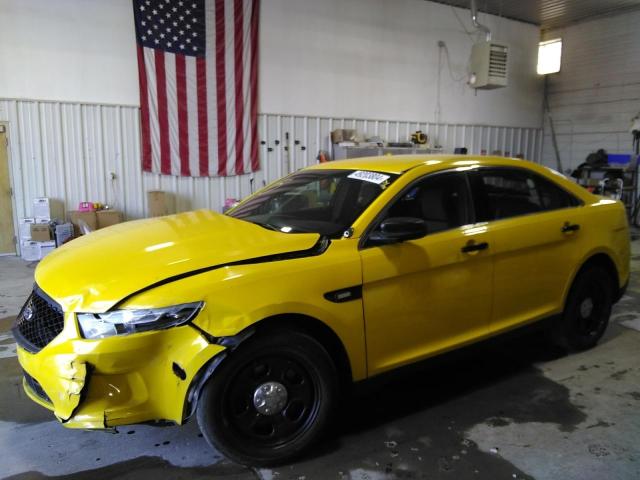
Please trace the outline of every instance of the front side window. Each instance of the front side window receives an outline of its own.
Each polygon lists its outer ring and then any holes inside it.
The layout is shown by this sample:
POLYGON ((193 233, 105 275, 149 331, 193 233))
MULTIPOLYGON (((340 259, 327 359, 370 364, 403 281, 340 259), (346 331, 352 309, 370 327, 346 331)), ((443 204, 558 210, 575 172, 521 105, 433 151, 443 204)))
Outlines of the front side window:
POLYGON ((399 217, 412 217, 422 219, 426 224, 428 234, 447 230, 471 223, 471 217, 470 196, 464 174, 456 173, 444 173, 440 174, 432 174, 408 189, 400 198, 396 200, 388 210, 384 218, 399 217))
POLYGON ((333 237, 340 237, 375 199, 398 177, 394 174, 368 171, 340 170, 304 170, 284 178, 268 189, 255 195, 228 213, 230 216, 257 224, 263 227, 288 233, 317 233, 333 237))
POLYGON ((478 216, 478 221, 496 220, 534 213, 572 207, 578 205, 579 201, 554 183, 532 172, 522 169, 500 168, 502 169, 481 169, 472 175, 472 182, 474 186, 478 216))

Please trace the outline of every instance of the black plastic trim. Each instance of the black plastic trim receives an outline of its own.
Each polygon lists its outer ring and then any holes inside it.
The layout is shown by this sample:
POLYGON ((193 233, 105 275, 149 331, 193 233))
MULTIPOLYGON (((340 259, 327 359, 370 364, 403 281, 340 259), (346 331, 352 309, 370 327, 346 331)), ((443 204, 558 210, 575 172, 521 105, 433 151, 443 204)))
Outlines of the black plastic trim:
POLYGON ((355 286, 337 290, 325 293, 324 296, 325 299, 334 303, 342 303, 363 298, 362 297, 362 285, 355 286))
POLYGON ((33 295, 37 295, 43 300, 54 310, 63 316, 63 329, 64 327, 64 312, 61 306, 47 294, 35 283, 34 284, 32 291, 27 300, 23 305, 20 310, 11 329, 11 333, 19 346, 31 354, 35 354, 41 351, 43 347, 41 348, 34 345, 22 335, 18 327, 18 322, 25 308, 30 301, 33 295))
POLYGON ((34 283, 34 286, 33 291, 49 304, 52 308, 56 310, 60 313, 64 313, 64 312, 61 306, 45 292, 36 284, 38 283, 34 283))

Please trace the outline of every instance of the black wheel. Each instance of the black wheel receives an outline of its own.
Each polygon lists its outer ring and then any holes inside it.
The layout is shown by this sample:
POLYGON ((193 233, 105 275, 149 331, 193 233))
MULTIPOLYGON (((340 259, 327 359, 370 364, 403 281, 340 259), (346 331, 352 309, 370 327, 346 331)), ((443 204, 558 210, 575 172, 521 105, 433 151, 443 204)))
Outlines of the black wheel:
POLYGON ((294 458, 318 439, 326 429, 336 402, 338 391, 337 372, 329 354, 319 342, 304 333, 284 331, 271 331, 252 337, 234 351, 222 363, 205 385, 198 405, 197 416, 199 426, 206 440, 215 448, 230 459, 242 464, 257 466, 269 466, 286 462, 294 458))
POLYGON ((570 350, 579 351, 594 347, 605 332, 610 317, 613 299, 613 287, 612 280, 609 274, 604 268, 597 266, 590 266, 579 273, 571 288, 560 323, 555 326, 554 339, 557 344, 570 350))

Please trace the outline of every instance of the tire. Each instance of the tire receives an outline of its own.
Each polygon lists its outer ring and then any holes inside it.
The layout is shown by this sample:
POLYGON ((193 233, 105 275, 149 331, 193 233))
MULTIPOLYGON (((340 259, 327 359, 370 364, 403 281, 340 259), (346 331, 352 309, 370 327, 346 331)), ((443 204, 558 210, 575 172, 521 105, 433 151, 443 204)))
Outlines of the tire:
POLYGON ((571 351, 581 351, 589 349, 596 345, 606 330, 611 312, 613 300, 613 284, 609 272, 600 266, 595 265, 587 267, 578 274, 571 288, 560 322, 555 325, 553 336, 554 343, 571 351))
POLYGON ((236 463, 253 466, 271 466, 291 461, 320 439, 329 424, 338 396, 338 376, 330 355, 320 343, 305 333, 279 330, 262 332, 249 339, 229 355, 216 370, 203 388, 197 410, 197 419, 201 432, 210 445, 236 463))

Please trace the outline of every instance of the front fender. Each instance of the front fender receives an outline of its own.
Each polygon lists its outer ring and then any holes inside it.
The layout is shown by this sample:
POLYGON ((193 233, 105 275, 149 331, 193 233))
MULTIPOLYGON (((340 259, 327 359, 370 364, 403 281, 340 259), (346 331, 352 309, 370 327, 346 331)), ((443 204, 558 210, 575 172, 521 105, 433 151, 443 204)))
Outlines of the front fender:
POLYGON ((244 265, 235 265, 181 279, 175 282, 157 287, 132 298, 122 307, 129 308, 148 308, 204 300, 205 306, 193 323, 213 337, 231 337, 266 318, 282 315, 298 315, 315 318, 331 329, 341 341, 349 358, 354 380, 366 378, 366 361, 365 338, 362 299, 355 295, 350 301, 334 302, 324 297, 326 293, 360 286, 362 282, 360 262, 356 239, 345 239, 332 243, 328 250, 321 255, 313 257, 244 265))

